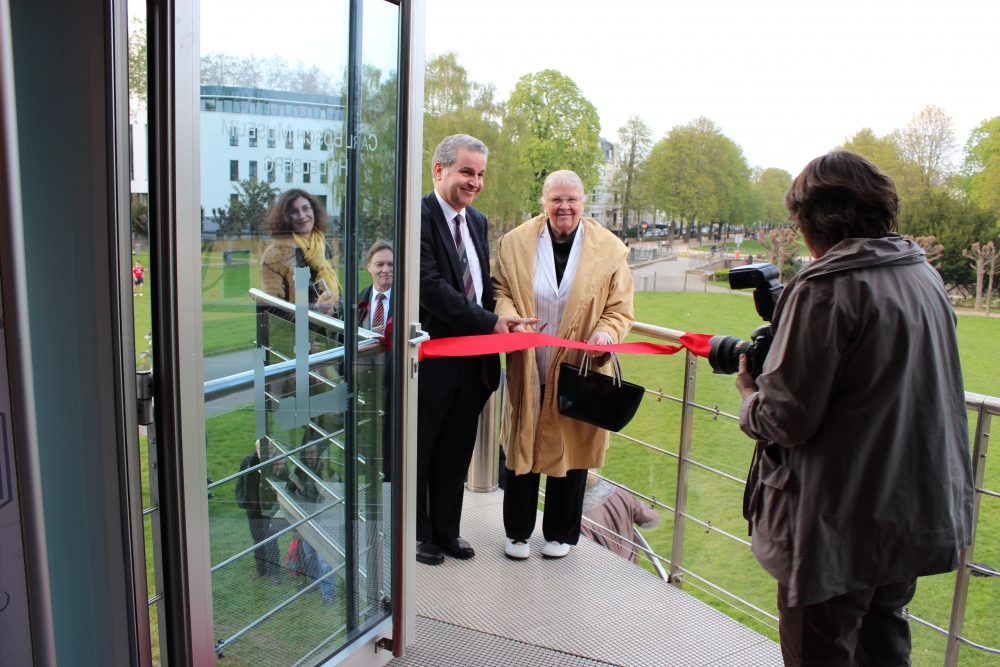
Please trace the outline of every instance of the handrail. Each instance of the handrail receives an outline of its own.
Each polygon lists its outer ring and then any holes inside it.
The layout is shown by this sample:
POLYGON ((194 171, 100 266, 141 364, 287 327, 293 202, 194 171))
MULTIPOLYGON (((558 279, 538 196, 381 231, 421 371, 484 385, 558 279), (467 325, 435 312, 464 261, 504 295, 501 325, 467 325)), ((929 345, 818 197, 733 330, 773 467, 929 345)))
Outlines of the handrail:
MULTIPOLYGON (((278 309, 293 315, 295 314, 295 304, 266 293, 256 288, 250 288, 249 293, 256 301, 278 309)), ((309 309, 309 322, 325 328, 344 332, 344 321, 309 309)), ((380 334, 358 326, 358 336, 364 339, 380 339, 380 334)))
MULTIPOLYGON (((248 370, 243 372, 204 382, 204 398, 206 402, 216 400, 251 387, 254 381, 254 370, 248 370)), ((296 360, 292 359, 265 366, 265 381, 275 380, 294 373, 296 369, 296 360)), ((309 355, 309 363, 310 367, 331 362, 343 358, 344 354, 343 346, 309 355)), ((382 342, 377 338, 359 340, 358 349, 359 353, 369 352, 378 348, 382 342)))

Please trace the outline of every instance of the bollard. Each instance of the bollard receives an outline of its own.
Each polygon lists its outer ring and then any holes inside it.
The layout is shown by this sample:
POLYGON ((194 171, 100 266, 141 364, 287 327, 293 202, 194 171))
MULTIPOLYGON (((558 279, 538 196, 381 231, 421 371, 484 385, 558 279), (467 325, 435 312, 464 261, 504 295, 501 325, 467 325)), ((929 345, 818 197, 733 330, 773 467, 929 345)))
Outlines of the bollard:
POLYGON ((656 282, 657 274, 658 273, 654 272, 653 277, 653 290, 655 293, 656 289, 656 282))
POLYGON ((639 276, 641 285, 641 291, 648 291, 648 281, 649 277, 647 273, 639 276))
POLYGON ((498 490, 499 460, 499 445, 502 399, 505 377, 502 373, 500 388, 490 396, 479 417, 476 442, 467 476, 466 488, 471 492, 488 493, 498 490))

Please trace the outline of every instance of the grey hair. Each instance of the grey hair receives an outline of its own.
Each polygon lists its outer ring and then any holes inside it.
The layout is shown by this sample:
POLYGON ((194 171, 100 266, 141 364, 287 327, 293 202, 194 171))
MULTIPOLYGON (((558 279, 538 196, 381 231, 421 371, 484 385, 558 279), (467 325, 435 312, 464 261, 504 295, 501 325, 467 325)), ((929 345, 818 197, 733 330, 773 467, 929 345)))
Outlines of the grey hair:
POLYGON ((377 239, 370 247, 367 252, 365 264, 367 265, 371 262, 371 258, 378 252, 382 250, 389 250, 390 252, 394 252, 392 242, 384 239, 377 239))
POLYGON ((581 193, 581 201, 585 203, 587 199, 582 179, 574 172, 570 170, 559 170, 549 174, 546 178, 543 184, 541 202, 544 207, 545 200, 545 194, 551 187, 562 186, 575 188, 581 193))
POLYGON ((456 160, 456 156, 458 148, 463 148, 473 152, 481 153, 488 157, 489 151, 487 146, 481 141, 469 135, 463 134, 455 134, 444 138, 438 145, 435 150, 432 161, 432 165, 439 163, 447 170, 456 160))

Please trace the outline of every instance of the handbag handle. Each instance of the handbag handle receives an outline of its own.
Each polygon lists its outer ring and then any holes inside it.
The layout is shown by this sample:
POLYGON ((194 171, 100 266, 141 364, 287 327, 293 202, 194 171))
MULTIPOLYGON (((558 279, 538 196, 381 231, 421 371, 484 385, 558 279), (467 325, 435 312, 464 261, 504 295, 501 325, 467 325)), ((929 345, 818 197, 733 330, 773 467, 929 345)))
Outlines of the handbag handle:
MULTIPOLYGON (((613 378, 613 384, 617 387, 622 387, 623 373, 618 355, 614 352, 610 352, 614 371, 613 378)), ((586 378, 590 372, 591 362, 591 357, 585 353, 582 362, 580 366, 579 375, 586 378)))

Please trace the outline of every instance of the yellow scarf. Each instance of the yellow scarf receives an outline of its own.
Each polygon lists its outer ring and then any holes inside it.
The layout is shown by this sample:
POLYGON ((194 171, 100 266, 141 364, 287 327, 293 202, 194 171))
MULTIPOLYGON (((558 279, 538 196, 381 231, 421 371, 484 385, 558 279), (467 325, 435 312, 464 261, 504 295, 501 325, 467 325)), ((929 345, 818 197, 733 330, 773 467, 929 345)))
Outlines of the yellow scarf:
POLYGON ((318 230, 313 230, 308 240, 299 234, 293 233, 292 236, 297 246, 302 250, 306 263, 315 274, 317 281, 321 279, 325 281, 327 287, 334 295, 339 297, 341 290, 341 286, 335 272, 326 257, 326 241, 322 233, 318 230))

